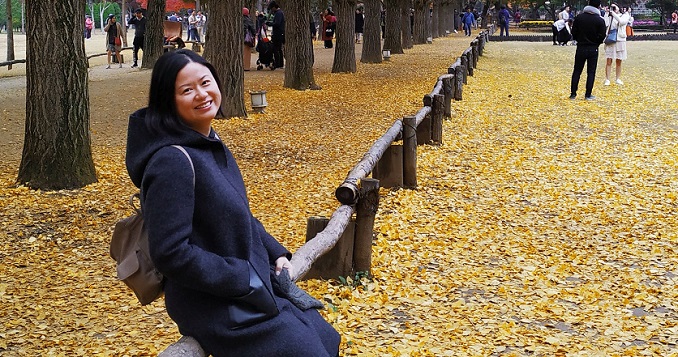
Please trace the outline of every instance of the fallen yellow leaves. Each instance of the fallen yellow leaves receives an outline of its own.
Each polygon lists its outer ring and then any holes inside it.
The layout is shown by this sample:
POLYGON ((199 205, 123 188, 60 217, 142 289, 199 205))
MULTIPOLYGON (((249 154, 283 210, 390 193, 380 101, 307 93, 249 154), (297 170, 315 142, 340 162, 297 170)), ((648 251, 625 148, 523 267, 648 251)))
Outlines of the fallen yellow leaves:
MULTIPOLYGON (((545 43, 490 43, 465 89, 464 101, 453 103, 454 118, 445 122, 443 147, 419 147, 419 190, 382 190, 373 249, 373 281, 364 281, 355 288, 325 281, 305 281, 302 285, 329 305, 323 314, 343 335, 343 356, 576 356, 673 355, 678 341, 678 272, 676 226, 676 156, 676 65, 658 59, 678 57, 678 49, 645 42, 629 43, 629 60, 624 62, 625 87, 595 87, 596 102, 567 101, 574 47, 553 48, 545 43)), ((16 165, 0 174, 0 306, 0 354, 11 356, 153 356, 180 336, 159 302, 143 308, 116 278, 107 248, 113 223, 128 212, 127 197, 134 191, 124 169, 124 141, 94 147, 100 182, 77 191, 41 192, 12 187, 16 165)), ((245 89, 263 89, 269 92, 267 113, 216 123, 217 129, 237 157, 247 183, 253 211, 292 251, 302 244, 307 216, 330 215, 337 205, 332 194, 350 168, 397 117, 415 113, 436 79, 468 44, 466 39, 448 39, 417 47, 383 65, 359 65, 355 75, 316 73, 322 91, 299 92, 283 89, 279 78, 257 74, 257 83, 248 82, 245 89)))

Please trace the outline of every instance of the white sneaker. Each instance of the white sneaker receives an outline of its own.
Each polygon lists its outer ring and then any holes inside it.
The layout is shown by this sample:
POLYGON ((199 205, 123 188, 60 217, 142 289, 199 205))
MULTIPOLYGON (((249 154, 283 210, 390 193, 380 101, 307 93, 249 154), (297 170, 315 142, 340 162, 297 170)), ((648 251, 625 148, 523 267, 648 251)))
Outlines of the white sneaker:
POLYGON ((610 81, 606 79, 604 82, 604 86, 609 86, 610 85, 610 81))
POLYGON ((123 67, 122 64, 119 64, 119 68, 122 68, 123 67))
POLYGON ((109 69, 111 68, 109 64, 107 67, 104 68, 109 69))
POLYGON ((623 83, 620 79, 616 79, 615 83, 618 85, 623 85, 623 83))

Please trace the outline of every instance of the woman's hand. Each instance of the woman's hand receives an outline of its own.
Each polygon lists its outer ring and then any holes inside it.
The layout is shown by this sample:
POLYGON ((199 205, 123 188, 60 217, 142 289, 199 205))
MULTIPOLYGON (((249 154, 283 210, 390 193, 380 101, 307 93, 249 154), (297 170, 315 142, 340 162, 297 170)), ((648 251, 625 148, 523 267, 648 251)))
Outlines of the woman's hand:
POLYGON ((290 277, 293 277, 294 275, 293 267, 289 260, 284 256, 280 257, 276 260, 275 274, 278 275, 281 273, 282 269, 287 269, 290 277))

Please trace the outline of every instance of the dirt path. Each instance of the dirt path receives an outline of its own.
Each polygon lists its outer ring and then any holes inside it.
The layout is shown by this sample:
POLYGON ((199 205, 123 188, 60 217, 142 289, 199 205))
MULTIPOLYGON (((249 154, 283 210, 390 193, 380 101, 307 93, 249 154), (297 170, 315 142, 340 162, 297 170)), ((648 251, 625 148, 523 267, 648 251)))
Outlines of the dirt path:
MULTIPOLYGON (((147 70, 130 68, 131 51, 125 49, 123 53, 126 63, 120 68, 106 69, 106 56, 96 57, 90 59, 89 80, 92 139, 94 146, 111 146, 124 145, 128 115, 146 104, 151 71, 147 70)), ((6 67, 0 69, 0 107, 0 163, 16 166, 20 160, 24 134, 26 94, 25 64, 18 64, 8 71, 6 67)), ((253 89, 265 83, 283 83, 284 71, 256 70, 245 72, 245 90, 253 89)), ((334 51, 323 48, 322 42, 314 42, 316 63, 315 74, 328 73, 331 69, 334 51)), ((87 55, 103 52, 103 35, 98 34, 85 42, 87 55)), ((25 58, 26 36, 16 34, 15 39, 15 58, 25 58)), ((6 49, 6 38, 0 35, 0 49, 6 49)), ((252 69, 256 68, 257 53, 252 53, 252 69)), ((359 59, 362 45, 358 45, 356 52, 359 59)))

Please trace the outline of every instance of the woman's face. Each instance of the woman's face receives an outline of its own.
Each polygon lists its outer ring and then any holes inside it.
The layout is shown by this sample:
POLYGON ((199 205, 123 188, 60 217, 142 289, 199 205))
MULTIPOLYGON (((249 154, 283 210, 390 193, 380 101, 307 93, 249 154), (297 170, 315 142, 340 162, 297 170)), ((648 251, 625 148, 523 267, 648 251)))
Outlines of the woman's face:
POLYGON ((212 74, 208 68, 201 64, 193 62, 189 62, 177 75, 175 87, 175 101, 178 115, 189 127, 207 136, 209 133, 212 119, 215 117, 221 104, 221 94, 218 86, 212 74))

